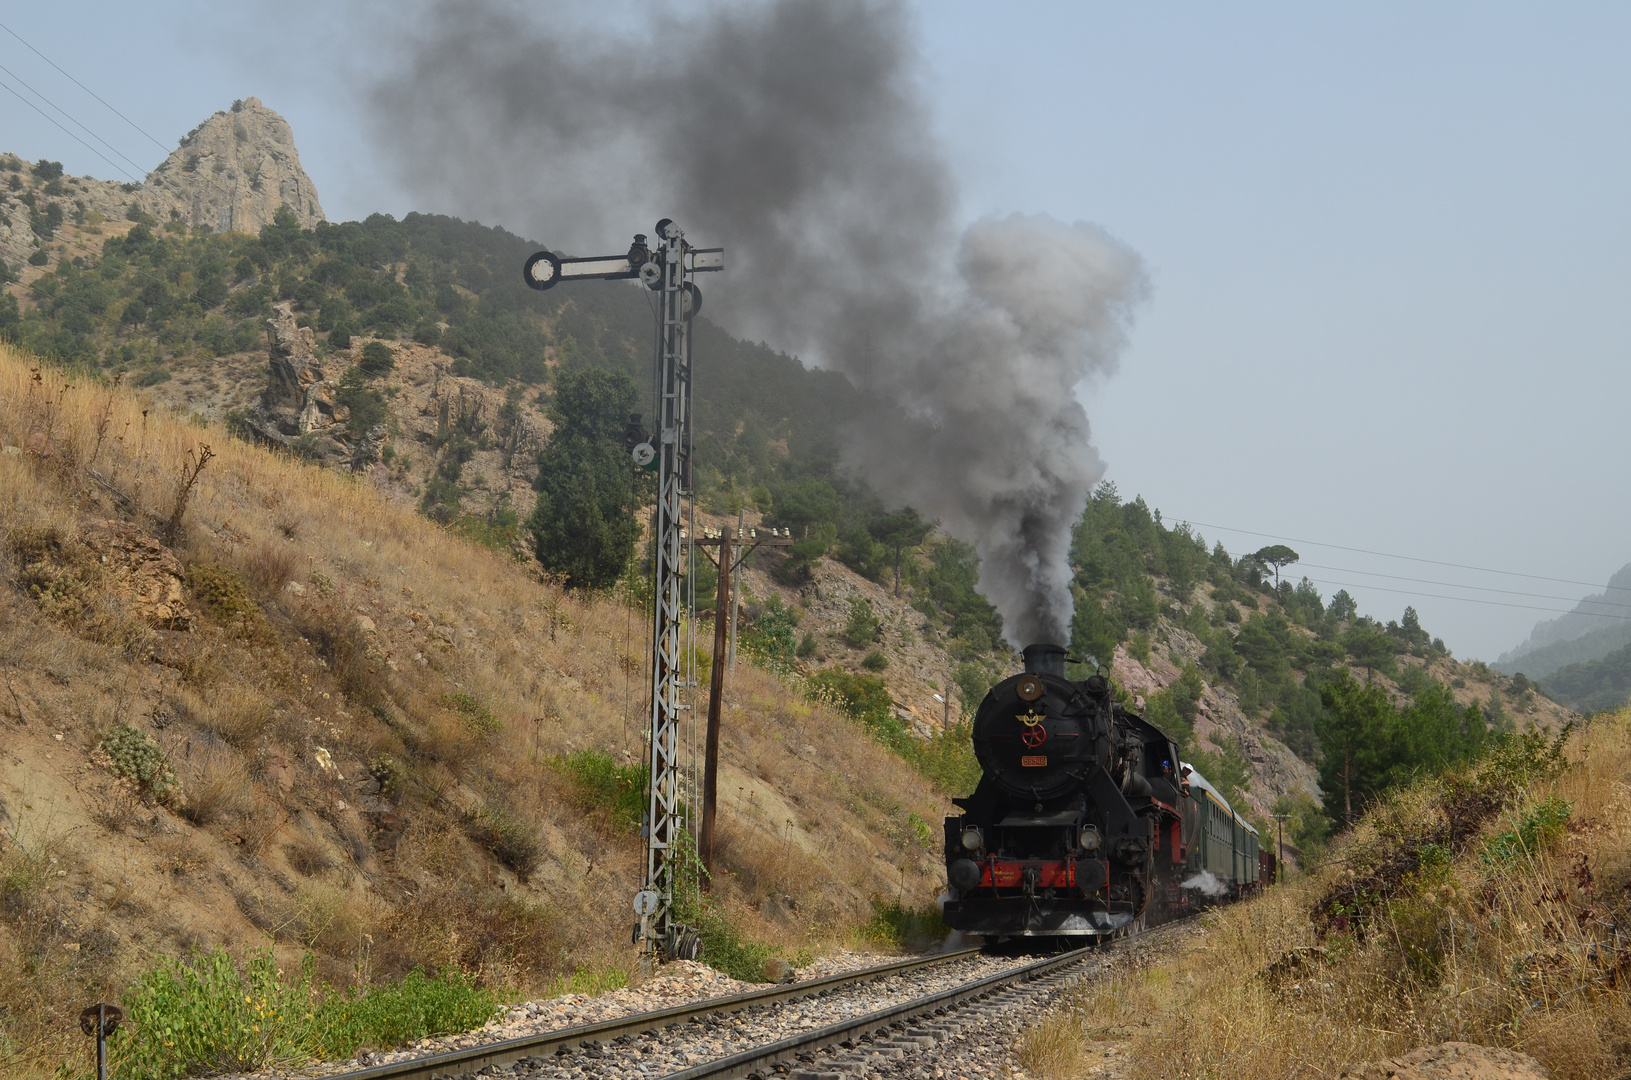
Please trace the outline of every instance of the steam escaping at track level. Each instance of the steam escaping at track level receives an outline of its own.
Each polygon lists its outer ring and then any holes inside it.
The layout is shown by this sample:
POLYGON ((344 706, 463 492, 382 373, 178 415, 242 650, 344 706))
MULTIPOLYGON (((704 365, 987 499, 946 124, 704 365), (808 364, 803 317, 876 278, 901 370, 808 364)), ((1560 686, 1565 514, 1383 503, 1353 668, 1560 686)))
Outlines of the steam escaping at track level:
POLYGON ((402 64, 379 80, 373 100, 384 143, 400 155, 400 179, 416 196, 449 213, 507 223, 564 252, 599 250, 634 223, 670 216, 732 252, 733 269, 708 306, 731 331, 800 353, 850 376, 873 405, 845 436, 846 456, 886 498, 914 506, 978 548, 983 562, 981 588, 1002 613, 1010 643, 1070 639, 1069 530, 1103 471, 1077 391, 1084 379, 1113 370, 1134 308, 1147 292, 1141 258, 1097 226, 1030 215, 985 219, 957 236, 954 191, 921 94, 907 8, 895 0, 799 0, 668 9, 641 25, 558 8, 536 22, 511 5, 488 2, 434 7, 406 36, 402 64))

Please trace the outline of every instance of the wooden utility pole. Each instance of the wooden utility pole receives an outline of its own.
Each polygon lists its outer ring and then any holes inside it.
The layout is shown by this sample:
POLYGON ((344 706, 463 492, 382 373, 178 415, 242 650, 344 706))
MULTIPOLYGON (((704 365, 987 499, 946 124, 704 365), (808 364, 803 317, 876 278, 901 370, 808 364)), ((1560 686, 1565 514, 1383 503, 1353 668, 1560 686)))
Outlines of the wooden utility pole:
POLYGON ((714 636, 705 747, 700 854, 705 868, 711 873, 713 866, 713 843, 716 812, 718 749, 725 670, 725 655, 730 621, 730 599, 732 595, 733 539, 730 530, 726 528, 719 539, 718 574, 714 636))
MULTIPOLYGON (((735 669, 740 601, 740 595, 739 590, 731 590, 729 633, 727 650, 728 654, 728 671, 733 674, 735 669)), ((736 537, 741 538, 744 534, 745 512, 740 509, 736 529, 736 537)))
POLYGON ((745 535, 740 524, 734 535, 728 527, 720 535, 697 538, 692 543, 699 548, 718 547, 718 578, 708 714, 706 731, 702 793, 702 816, 698 848, 704 866, 711 874, 713 867, 713 842, 716 817, 719 741, 728 643, 735 643, 736 591, 733 587, 734 572, 745 556, 758 546, 791 546, 794 541, 771 530, 769 537, 759 538, 757 528, 745 535))

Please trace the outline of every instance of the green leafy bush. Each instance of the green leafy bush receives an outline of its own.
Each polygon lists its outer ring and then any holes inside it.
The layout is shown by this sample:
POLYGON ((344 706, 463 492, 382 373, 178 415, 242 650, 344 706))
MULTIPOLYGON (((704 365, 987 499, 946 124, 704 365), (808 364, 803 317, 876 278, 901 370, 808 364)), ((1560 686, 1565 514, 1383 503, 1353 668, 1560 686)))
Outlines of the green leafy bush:
POLYGON ((860 932, 865 939, 900 948, 922 949, 943 941, 950 932, 943 921, 938 905, 933 903, 917 909, 907 908, 897 901, 887 903, 875 900, 871 919, 860 932))
POLYGON ((550 758, 549 765, 572 782, 577 792, 579 804, 585 809, 604 813, 609 820, 625 831, 632 833, 637 831, 647 809, 647 781, 650 767, 643 765, 619 766, 608 752, 585 748, 567 755, 550 758))
POLYGON ((383 342, 375 340, 369 342, 363 346, 357 366, 365 373, 372 377, 383 375, 394 369, 396 362, 396 355, 394 350, 383 342))
POLYGON ((885 654, 877 650, 873 650, 862 659, 862 666, 870 671, 879 672, 888 668, 890 662, 885 654))
POLYGON ((739 643, 745 654, 772 670, 787 670, 796 651, 794 613, 775 596, 771 596, 762 606, 749 611, 750 623, 740 634, 739 643))
POLYGON ((314 958, 308 955, 295 972, 282 971, 268 949, 251 954, 240 965, 221 948, 183 960, 165 958, 135 981, 122 998, 128 1019, 110 1041, 111 1073, 120 1080, 164 1078, 297 1066, 312 1060, 348 1057, 363 1045, 393 1047, 433 1035, 468 1030, 486 1023, 499 1009, 493 994, 453 968, 434 978, 416 969, 398 983, 342 993, 316 979, 314 958))
POLYGON ((1554 794, 1525 810, 1511 826, 1488 839, 1481 854, 1482 862, 1494 869, 1522 858, 1533 857, 1561 836, 1571 816, 1572 804, 1554 794))

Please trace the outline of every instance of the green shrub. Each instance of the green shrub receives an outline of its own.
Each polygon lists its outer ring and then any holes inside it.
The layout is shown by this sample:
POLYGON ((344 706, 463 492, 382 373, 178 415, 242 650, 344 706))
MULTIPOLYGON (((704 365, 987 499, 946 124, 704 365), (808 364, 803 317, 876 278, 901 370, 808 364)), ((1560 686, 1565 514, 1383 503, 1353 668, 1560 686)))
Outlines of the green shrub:
POLYGON ((48 261, 49 255, 46 249, 42 247, 37 249, 31 253, 27 260, 30 265, 39 266, 45 265, 48 261))
POLYGON ((950 931, 943 921, 938 905, 933 903, 917 909, 906 908, 897 901, 886 903, 874 900, 872 917, 860 932, 865 939, 900 948, 920 949, 937 944, 945 939, 950 931))
POLYGON ((858 595, 850 599, 850 614, 842 634, 844 640, 851 648, 861 648, 873 641, 881 624, 880 620, 874 615, 870 602, 858 595))
POLYGON ((887 669, 890 663, 888 659, 881 651, 873 650, 866 655, 862 661, 862 666, 868 670, 876 672, 887 669))
POLYGON ((757 612, 750 612, 750 623, 740 634, 739 643, 743 651, 762 665, 774 671, 786 671, 796 650, 794 613, 773 594, 757 612))
POLYGON ((909 760, 940 792, 951 797, 965 797, 972 794, 983 772, 973 751, 971 719, 964 719, 922 741, 913 744, 909 760))
POLYGON ((764 982, 764 963, 777 953, 773 946, 747 938, 721 909, 711 903, 703 905, 699 912, 686 921, 698 931, 702 944, 700 958, 702 962, 726 975, 744 982, 764 982))
POLYGON ((238 636, 265 644, 275 641, 275 635, 262 610, 255 601, 249 583, 233 569, 216 564, 195 564, 187 569, 187 582, 195 599, 209 612, 233 628, 238 636))
POLYGON ((577 791, 579 804, 585 809, 604 813, 612 823, 631 833, 637 832, 647 809, 648 765, 619 766, 608 752, 584 748, 571 754, 548 759, 550 767, 571 781, 577 791))
POLYGON ((163 803, 180 793, 180 785, 164 750, 151 737, 127 724, 120 724, 101 740, 99 747, 110 759, 113 772, 132 781, 145 794, 163 803))
POLYGON ((1572 804, 1556 795, 1552 795, 1524 811, 1511 826, 1488 839, 1481 854, 1482 862, 1493 869, 1527 857, 1533 857, 1561 836, 1571 816, 1572 804))
POLYGON ((363 372, 372 377, 383 375, 393 370, 396 364, 396 355, 394 349, 382 342, 376 340, 369 342, 363 346, 358 363, 363 372))
POLYGON ((240 966, 219 948, 184 960, 162 959, 127 990, 122 999, 128 1019, 110 1041, 111 1073, 120 1080, 161 1078, 295 1066, 314 1060, 348 1057, 364 1044, 389 1048, 434 1035, 464 1031, 484 1024, 499 1011, 492 993, 454 969, 433 978, 416 969, 398 983, 343 993, 316 980, 314 958, 308 955, 297 970, 285 974, 267 949, 249 955, 240 966))

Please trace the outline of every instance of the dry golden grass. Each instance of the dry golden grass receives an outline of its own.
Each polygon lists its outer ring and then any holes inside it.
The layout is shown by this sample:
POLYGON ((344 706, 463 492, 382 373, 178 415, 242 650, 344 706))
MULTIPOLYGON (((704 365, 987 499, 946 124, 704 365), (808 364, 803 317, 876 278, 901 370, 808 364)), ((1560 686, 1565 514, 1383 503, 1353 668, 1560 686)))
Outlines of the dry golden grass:
POLYGON ((1209 917, 1209 930, 1167 962, 1082 989, 1026 1034, 1020 1060, 1046 1080, 1081 1075, 1090 1057, 1109 1044, 1131 1053, 1129 1077, 1335 1077, 1342 1067, 1453 1039, 1511 1048, 1536 1056, 1560 1080, 1622 1076, 1631 1066, 1631 943, 1623 929, 1631 920, 1631 711, 1599 719, 1569 744, 1570 764, 1557 779, 1536 783, 1519 804, 1497 815, 1453 863, 1416 870, 1361 934, 1339 928, 1321 939, 1310 913, 1380 845, 1439 813, 1441 794, 1428 785, 1400 795, 1338 844, 1316 874, 1209 917), (1566 832, 1543 849, 1494 867, 1480 858, 1482 840, 1551 796, 1568 800, 1573 806, 1566 832))
MULTIPOLYGON (((0 726, 19 765, 0 764, 5 820, 60 838, 75 854, 73 874, 31 886, 30 895, 63 911, 65 934, 107 933, 113 943, 96 968, 108 992, 159 954, 272 940, 285 958, 313 948, 329 978, 399 975, 416 965, 460 964, 521 994, 554 986, 578 970, 632 969, 626 910, 643 861, 638 836, 589 826, 550 756, 596 748, 627 764, 642 758, 644 616, 604 597, 568 595, 505 556, 460 540, 359 480, 283 458, 144 404, 140 394, 42 368, 0 346, 0 463, 0 726), (205 443, 216 452, 199 477, 173 546, 195 618, 191 630, 153 629, 136 597, 113 587, 102 521, 157 538, 173 512, 183 463, 205 443), (172 810, 115 781, 93 755, 104 732, 121 722, 140 729, 169 755, 186 793, 172 810), (468 824, 485 806, 526 833, 537 848, 537 869, 523 877, 498 861, 468 824), (26 590, 13 542, 56 531, 63 582, 43 601, 26 590), (476 698, 497 722, 479 729, 453 703, 459 694, 476 698)), ((746 932, 790 951, 839 944, 870 916, 874 896, 925 904, 938 890, 937 860, 902 824, 910 813, 934 822, 946 808, 921 777, 832 712, 797 698, 766 673, 742 667, 727 695, 721 813, 732 864, 716 878, 714 897, 746 932), (797 897, 797 915, 759 911, 769 896, 797 897)), ((0 1017, 0 1074, 37 1077, 55 1069, 56 1033, 70 1023, 87 991, 62 989, 52 967, 30 967, 15 919, 0 912, 0 997, 27 1004, 0 1017)))

